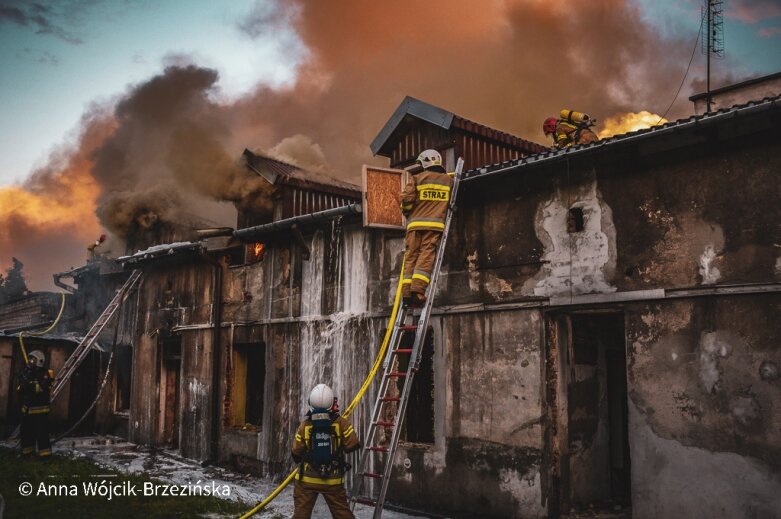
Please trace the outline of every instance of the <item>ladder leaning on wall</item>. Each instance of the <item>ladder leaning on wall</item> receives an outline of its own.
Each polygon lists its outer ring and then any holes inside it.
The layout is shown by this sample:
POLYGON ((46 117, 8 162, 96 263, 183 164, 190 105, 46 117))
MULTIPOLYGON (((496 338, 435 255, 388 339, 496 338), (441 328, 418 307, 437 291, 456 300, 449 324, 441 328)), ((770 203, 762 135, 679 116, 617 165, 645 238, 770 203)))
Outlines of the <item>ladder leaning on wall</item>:
POLYGON ((73 352, 68 358, 56 376, 52 386, 50 400, 53 402, 88 354, 100 334, 136 286, 142 275, 142 270, 134 270, 122 286, 116 293, 108 305, 73 352))
POLYGON ((456 209, 456 199, 464 163, 463 158, 458 158, 443 232, 438 247, 425 302, 419 312, 405 305, 398 313, 392 329, 392 333, 384 362, 384 369, 378 394, 374 404, 365 441, 350 496, 351 509, 358 503, 374 506, 373 519, 381 518, 394 460, 415 375, 418 371, 432 307, 445 250, 452 217, 456 209), (395 416, 392 421, 382 419, 386 406, 396 405, 395 416), (385 445, 379 443, 380 429, 391 433, 390 441, 385 445), (397 397, 392 390, 395 381, 402 381, 404 386, 397 397), (406 336, 414 332, 414 340, 411 347, 402 347, 406 336), (381 471, 369 471, 366 466, 371 458, 371 467, 382 467, 381 471), (362 495, 362 491, 374 489, 370 496, 362 495), (407 366, 405 370, 399 368, 405 357, 407 366), (366 485, 367 480, 378 483, 379 489, 374 485, 366 485))

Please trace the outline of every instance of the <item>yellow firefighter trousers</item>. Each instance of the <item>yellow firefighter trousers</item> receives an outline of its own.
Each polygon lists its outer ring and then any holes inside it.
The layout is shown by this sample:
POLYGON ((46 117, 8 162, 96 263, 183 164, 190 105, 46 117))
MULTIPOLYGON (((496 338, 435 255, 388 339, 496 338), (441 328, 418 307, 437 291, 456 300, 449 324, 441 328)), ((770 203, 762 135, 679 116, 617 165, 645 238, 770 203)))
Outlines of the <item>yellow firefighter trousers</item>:
POLYGON ((322 494, 334 519, 355 519, 355 518, 349 507, 345 490, 344 485, 316 486, 311 486, 296 479, 294 489, 294 512, 293 519, 310 519, 314 507, 318 496, 322 494))
POLYGON ((406 249, 404 279, 402 297, 410 297, 411 292, 424 294, 429 284, 432 271, 436 257, 437 246, 442 234, 442 231, 422 230, 407 230, 405 242, 406 249))

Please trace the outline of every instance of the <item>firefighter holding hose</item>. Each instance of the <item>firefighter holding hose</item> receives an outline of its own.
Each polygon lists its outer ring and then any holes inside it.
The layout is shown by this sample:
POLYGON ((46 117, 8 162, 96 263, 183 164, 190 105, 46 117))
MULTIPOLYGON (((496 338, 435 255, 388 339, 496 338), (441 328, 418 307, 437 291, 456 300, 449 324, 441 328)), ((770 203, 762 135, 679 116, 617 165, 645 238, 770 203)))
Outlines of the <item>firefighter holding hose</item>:
POLYGON ((570 110, 561 110, 559 118, 550 117, 545 120, 543 126, 543 130, 546 136, 550 135, 553 139, 554 146, 559 149, 580 144, 586 144, 598 141, 599 137, 590 129, 596 124, 596 120, 593 119, 587 114, 570 110))

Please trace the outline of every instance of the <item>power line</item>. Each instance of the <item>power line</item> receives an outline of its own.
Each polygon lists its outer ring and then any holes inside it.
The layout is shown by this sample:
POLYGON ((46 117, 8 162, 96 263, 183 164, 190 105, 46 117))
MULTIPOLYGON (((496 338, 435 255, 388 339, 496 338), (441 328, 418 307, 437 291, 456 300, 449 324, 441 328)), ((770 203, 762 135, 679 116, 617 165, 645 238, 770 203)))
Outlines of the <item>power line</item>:
POLYGON ((684 75, 679 86, 677 91, 673 99, 664 113, 659 119, 653 126, 659 125, 660 123, 666 116, 677 99, 680 92, 687 77, 695 55, 697 49, 697 45, 702 34, 703 23, 701 22, 698 33, 694 43, 691 56, 684 75))

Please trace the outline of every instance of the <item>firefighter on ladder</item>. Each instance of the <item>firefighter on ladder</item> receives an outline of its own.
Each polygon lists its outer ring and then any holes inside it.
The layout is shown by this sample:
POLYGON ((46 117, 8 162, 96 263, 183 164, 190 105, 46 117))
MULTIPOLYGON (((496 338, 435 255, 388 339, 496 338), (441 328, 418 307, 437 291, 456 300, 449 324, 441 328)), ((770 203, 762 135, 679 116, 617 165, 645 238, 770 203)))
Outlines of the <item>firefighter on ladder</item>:
POLYGON ((361 447, 356 433, 350 422, 339 414, 337 403, 331 388, 324 384, 319 384, 310 391, 309 402, 311 409, 304 420, 297 429, 291 451, 293 459, 300 464, 294 487, 294 512, 293 519, 309 519, 319 494, 322 494, 334 519, 355 519, 349 506, 344 485, 345 470, 350 467, 344 462, 344 454, 352 452, 361 447))
POLYGON ((21 401, 21 422, 20 431, 22 456, 32 456, 37 449, 38 456, 43 458, 51 456, 52 451, 49 437, 48 418, 50 407, 50 392, 54 375, 53 370, 45 370, 45 354, 39 350, 34 350, 27 355, 28 363, 21 375, 18 387, 21 401))
POLYGON ((437 246, 444 230, 453 179, 444 169, 440 153, 432 149, 421 152, 416 161, 424 170, 411 176, 401 195, 401 211, 407 218, 405 245, 405 269, 403 275, 402 297, 406 305, 421 305, 426 299, 425 293, 429 283, 436 257, 437 246))
POLYGON ((586 144, 598 141, 599 137, 590 129, 597 122, 586 114, 569 110, 561 110, 560 114, 560 118, 550 117, 545 120, 543 124, 543 130, 546 136, 549 135, 553 138, 555 148, 562 148, 580 144, 586 144))

